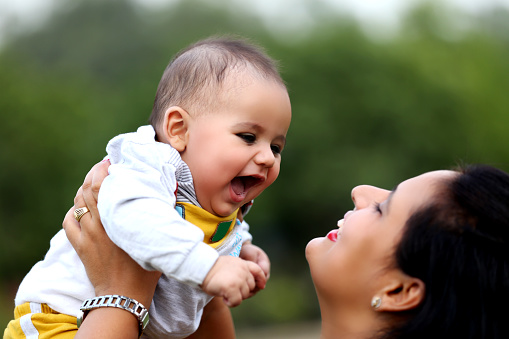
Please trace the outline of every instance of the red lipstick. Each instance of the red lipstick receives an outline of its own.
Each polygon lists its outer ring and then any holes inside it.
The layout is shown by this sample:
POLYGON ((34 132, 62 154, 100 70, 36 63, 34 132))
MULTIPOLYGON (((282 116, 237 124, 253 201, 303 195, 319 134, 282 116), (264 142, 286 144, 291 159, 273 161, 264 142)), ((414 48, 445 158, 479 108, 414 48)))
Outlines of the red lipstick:
POLYGON ((333 242, 336 242, 337 240, 338 234, 338 230, 333 230, 331 231, 327 234, 327 238, 333 242))

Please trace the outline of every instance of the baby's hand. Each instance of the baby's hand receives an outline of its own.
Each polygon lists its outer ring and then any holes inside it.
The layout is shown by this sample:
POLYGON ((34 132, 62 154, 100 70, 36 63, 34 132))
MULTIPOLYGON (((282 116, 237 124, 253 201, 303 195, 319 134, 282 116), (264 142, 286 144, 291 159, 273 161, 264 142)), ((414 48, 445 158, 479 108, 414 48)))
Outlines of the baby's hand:
POLYGON ((271 264, 268 256, 261 248, 249 242, 247 242, 242 245, 242 248, 240 254, 240 258, 246 260, 251 261, 259 265, 263 271, 265 275, 267 280, 269 279, 270 275, 270 268, 271 264))
POLYGON ((237 306, 245 299, 251 296, 254 289, 264 289, 266 282, 266 277, 260 266, 250 261, 243 260, 232 256, 220 256, 210 271, 205 278, 201 286, 204 291, 210 295, 223 297, 225 304, 231 307, 237 306))

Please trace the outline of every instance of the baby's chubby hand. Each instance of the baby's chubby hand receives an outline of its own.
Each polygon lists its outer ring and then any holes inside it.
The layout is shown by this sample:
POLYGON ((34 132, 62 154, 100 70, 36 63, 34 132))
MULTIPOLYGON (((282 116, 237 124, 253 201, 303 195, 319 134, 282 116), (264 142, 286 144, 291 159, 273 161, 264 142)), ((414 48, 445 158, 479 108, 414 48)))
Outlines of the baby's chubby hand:
POLYGON ((265 275, 267 280, 269 279, 270 275, 270 270, 271 264, 268 255, 259 247, 249 242, 244 243, 240 252, 240 258, 246 260, 251 261, 259 265, 262 269, 265 275))
POLYGON ((205 278, 201 286, 204 291, 210 295, 223 297, 225 304, 230 307, 238 306, 244 300, 251 296, 253 291, 265 288, 266 280, 265 274, 258 264, 235 257, 229 256, 220 256, 205 278))

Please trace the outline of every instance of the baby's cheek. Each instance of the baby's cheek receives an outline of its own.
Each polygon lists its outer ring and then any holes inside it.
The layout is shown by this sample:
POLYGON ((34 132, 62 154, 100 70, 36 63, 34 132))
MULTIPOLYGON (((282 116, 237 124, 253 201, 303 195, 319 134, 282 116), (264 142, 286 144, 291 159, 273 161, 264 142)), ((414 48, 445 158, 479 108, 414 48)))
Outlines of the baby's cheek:
POLYGON ((280 168, 278 163, 277 167, 276 169, 276 165, 270 169, 268 173, 267 182, 268 182, 267 187, 271 185, 278 177, 280 172, 280 168))

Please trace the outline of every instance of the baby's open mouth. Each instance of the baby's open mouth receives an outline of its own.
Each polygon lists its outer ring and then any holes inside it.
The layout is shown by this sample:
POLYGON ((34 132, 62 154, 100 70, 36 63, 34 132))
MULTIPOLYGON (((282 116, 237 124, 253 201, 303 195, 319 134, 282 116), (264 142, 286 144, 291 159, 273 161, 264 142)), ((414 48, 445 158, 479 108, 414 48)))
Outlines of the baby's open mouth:
POLYGON ((231 186, 234 193, 238 196, 245 196, 249 190, 249 189, 262 183, 263 179, 251 176, 242 176, 238 177, 235 177, 231 182, 231 186))

